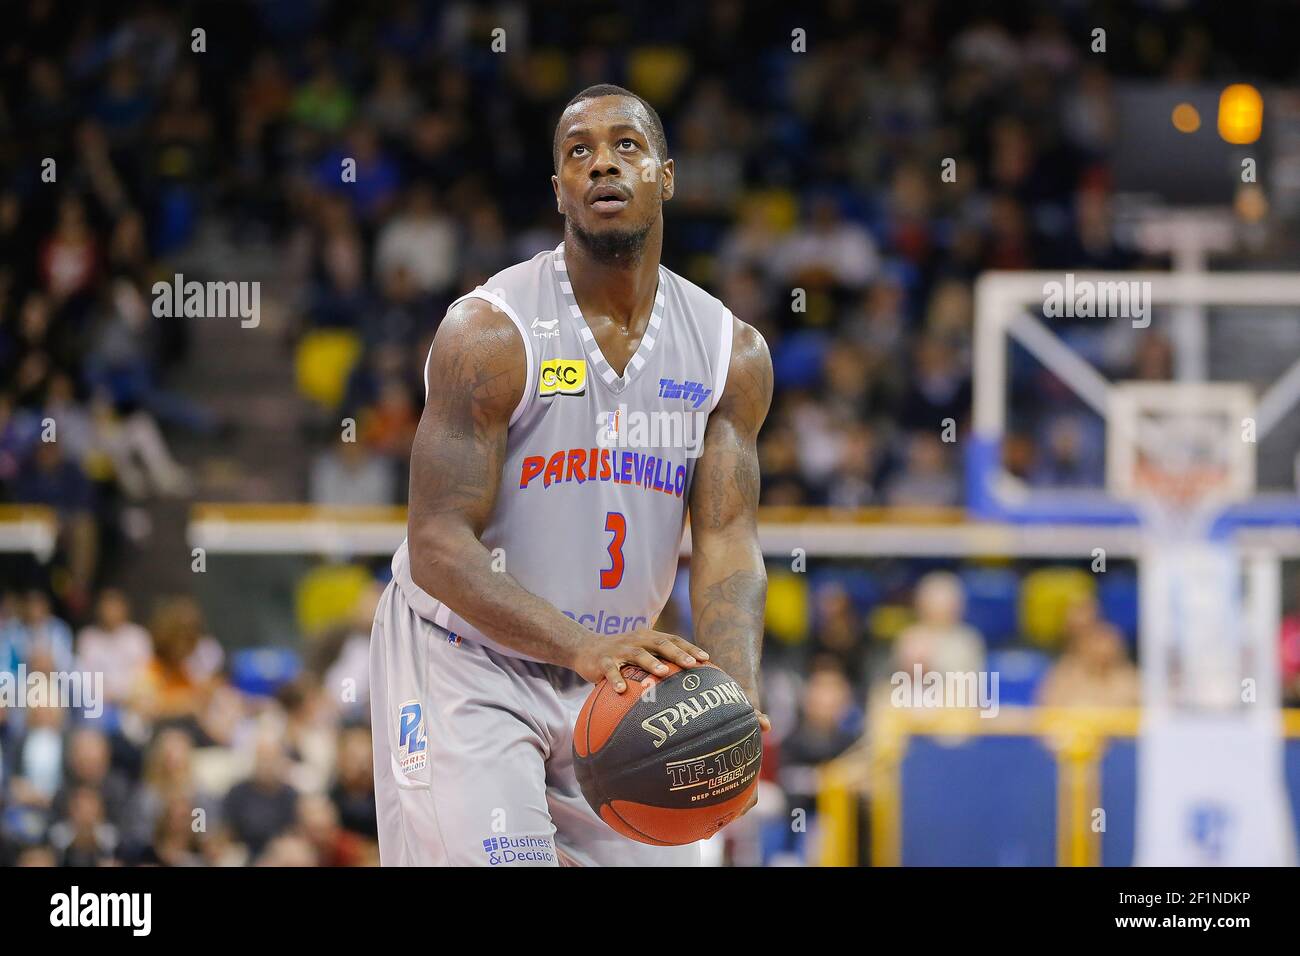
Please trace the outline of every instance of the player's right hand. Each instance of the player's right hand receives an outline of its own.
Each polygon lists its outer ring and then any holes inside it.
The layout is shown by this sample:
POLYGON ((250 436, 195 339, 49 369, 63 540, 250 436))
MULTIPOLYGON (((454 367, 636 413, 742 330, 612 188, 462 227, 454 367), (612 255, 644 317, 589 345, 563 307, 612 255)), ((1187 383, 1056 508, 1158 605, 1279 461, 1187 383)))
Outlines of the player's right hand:
POLYGON ((585 643, 575 656, 572 668, 592 684, 606 678, 617 693, 624 693, 628 686, 620 671, 622 666, 632 664, 654 675, 666 675, 670 669, 662 662, 670 661, 682 667, 691 667, 709 659, 708 652, 680 637, 646 628, 611 637, 597 637, 585 643))

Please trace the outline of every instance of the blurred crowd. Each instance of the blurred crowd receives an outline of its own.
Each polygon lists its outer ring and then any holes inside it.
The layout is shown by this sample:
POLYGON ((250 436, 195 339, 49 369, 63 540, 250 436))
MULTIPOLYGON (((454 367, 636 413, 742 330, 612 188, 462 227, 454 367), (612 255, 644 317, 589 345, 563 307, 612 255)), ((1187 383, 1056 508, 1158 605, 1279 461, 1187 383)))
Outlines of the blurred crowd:
POLYGON ((54 613, 43 590, 6 596, 0 607, 0 672, 19 677, 0 707, 0 865, 285 865, 356 866, 377 863, 376 825, 365 671, 350 677, 343 641, 327 639, 292 672, 257 670, 228 660, 222 645, 209 634, 196 602, 183 596, 160 602, 145 628, 134 620, 127 597, 111 587, 100 592, 92 622, 76 631, 54 613), (83 674, 79 699, 59 696, 30 675, 83 674))
MULTIPOLYGON (((1140 267, 1145 261, 1115 230, 1112 169, 1118 76, 1192 81, 1234 59, 1229 35, 1210 52, 1208 14, 1143 3, 1118 10, 1112 50, 1104 59, 1086 54, 1091 21, 1079 6, 1019 5, 999 23, 973 4, 832 2, 790 7, 725 0, 675 6, 390 2, 75 3, 31 0, 17 7, 0 42, 0 503, 50 505, 61 520, 55 559, 36 573, 1 560, 0 663, 104 672, 113 706, 99 721, 75 720, 58 708, 0 712, 0 848, 23 862, 368 862, 375 852, 366 722, 324 675, 357 659, 355 639, 270 690, 238 686, 220 640, 188 599, 162 601, 142 628, 112 583, 130 506, 192 494, 195 480, 172 449, 179 434, 217 442, 229 423, 186 395, 182 373, 196 364, 185 323, 152 321, 150 289, 206 228, 269 250, 300 366, 324 354, 347 356, 305 394, 330 420, 355 419, 359 441, 316 440, 306 493, 318 503, 401 504, 422 393, 421 363, 446 304, 496 271, 561 241, 549 187, 552 124, 571 93, 596 82, 621 82, 659 107, 677 167, 678 194, 666 209, 665 265, 712 290, 769 341, 777 391, 761 444, 763 505, 961 506, 964 495, 958 450, 970 414, 972 281, 984 269, 1140 267), (356 160, 356 182, 341 181, 343 159, 356 160), (792 29, 806 30, 807 51, 792 48, 792 29)), ((817 592, 807 641, 772 640, 774 690, 787 709, 780 755, 792 799, 808 801, 807 769, 843 750, 860 734, 876 645, 889 667, 983 667, 985 643, 963 620, 961 586, 944 574, 918 583, 907 627, 885 628, 894 643, 873 643, 868 606, 832 589, 817 592)), ((1031 484, 1072 487, 1101 481, 1100 425, 1041 367, 1013 361, 1009 471, 1031 484)), ((1132 700, 1132 666, 1112 624, 1082 608, 1041 691, 1048 701, 1132 700)), ((1083 325, 1059 331, 1113 376, 1169 378, 1170 342, 1153 329, 1134 342, 1083 325)))
MULTIPOLYGON (((1143 10, 1163 44, 1116 43, 1104 59, 1083 54, 1078 10, 1061 16, 1029 6, 1003 21, 926 2, 870 6, 835 1, 794 13, 722 0, 671 11, 636 2, 591 19, 560 5, 399 2, 372 7, 309 0, 201 5, 185 14, 160 1, 98 6, 29 0, 8 38, 0 72, 0 500, 51 505, 62 515, 60 600, 82 617, 121 532, 121 506, 155 496, 185 496, 194 483, 169 449, 170 433, 218 437, 225 422, 187 397, 176 376, 194 363, 185 322, 151 322, 151 287, 206 227, 270 252, 281 301, 323 421, 355 420, 359 441, 338 443, 336 426, 321 431, 305 492, 318 503, 402 503, 408 453, 421 402, 421 358, 448 302, 497 271, 561 239, 548 184, 552 125, 566 97, 591 82, 620 81, 648 97, 663 113, 680 189, 668 209, 664 262, 713 291, 766 336, 776 367, 776 398, 762 442, 764 504, 960 506, 964 498, 958 451, 969 413, 972 280, 981 270, 1141 265, 1113 228, 1112 173, 1116 74, 1195 79, 1211 64, 1203 21, 1143 10), (809 53, 791 50, 793 28, 805 29, 809 53), (355 183, 341 177, 343 159, 356 160, 355 183), (58 422, 58 442, 42 434, 45 420, 58 422), (493 30, 504 30, 505 52, 493 52, 493 30)), ((1006 464, 1033 484, 1080 485, 1101 480, 1100 426, 1054 378, 1036 365, 1013 363, 1014 424, 1006 464)), ((1086 324, 1058 330, 1113 375, 1168 377, 1170 343, 1154 329, 1133 343, 1086 324)))

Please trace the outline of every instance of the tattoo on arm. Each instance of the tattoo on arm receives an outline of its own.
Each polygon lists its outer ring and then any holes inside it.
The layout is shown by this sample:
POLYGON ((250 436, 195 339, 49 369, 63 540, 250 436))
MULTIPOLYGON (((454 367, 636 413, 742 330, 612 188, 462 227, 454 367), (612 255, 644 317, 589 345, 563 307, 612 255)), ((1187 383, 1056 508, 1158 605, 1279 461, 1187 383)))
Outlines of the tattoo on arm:
POLYGON ((708 650, 714 663, 741 682, 747 694, 757 690, 755 682, 764 623, 764 612, 767 581, 764 571, 736 570, 720 580, 706 585, 695 599, 696 641, 708 650))
POLYGON ((505 458, 509 420, 526 387, 527 365, 520 336, 513 324, 481 300, 466 300, 452 309, 438 331, 428 365, 429 393, 412 449, 408 517, 408 548, 414 582, 488 635, 510 647, 541 660, 562 663, 587 632, 546 601, 523 588, 514 577, 493 567, 492 556, 479 539, 494 510, 505 458))
POLYGON ((757 536, 756 515, 760 485, 756 439, 771 400, 772 368, 765 343, 753 329, 739 322, 726 390, 708 425, 703 452, 697 467, 703 469, 692 489, 691 503, 693 554, 691 564, 691 590, 696 642, 709 651, 714 661, 742 684, 747 694, 755 694, 764 623, 766 575, 757 536))
POLYGON ((523 388, 526 366, 511 360, 519 346, 513 328, 489 330, 476 329, 451 348, 435 349, 429 363, 430 392, 412 452, 411 469, 412 506, 427 516, 455 514, 468 518, 476 533, 481 532, 494 503, 505 455, 509 412, 523 388))

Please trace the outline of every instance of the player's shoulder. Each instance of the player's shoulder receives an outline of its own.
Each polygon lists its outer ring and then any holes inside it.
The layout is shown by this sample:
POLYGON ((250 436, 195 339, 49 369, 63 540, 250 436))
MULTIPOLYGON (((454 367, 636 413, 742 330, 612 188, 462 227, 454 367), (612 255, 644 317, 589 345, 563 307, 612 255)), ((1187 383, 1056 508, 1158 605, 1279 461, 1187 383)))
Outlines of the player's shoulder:
POLYGON ((765 338, 758 329, 739 318, 733 316, 732 365, 753 366, 756 372, 760 372, 765 368, 768 375, 771 374, 772 363, 769 349, 765 338))
POLYGON ((757 329, 737 318, 733 318, 733 338, 725 391, 720 400, 720 407, 737 413, 756 430, 765 418, 771 402, 774 384, 773 367, 769 349, 763 336, 757 329))
POLYGON ((436 331, 425 365, 424 380, 427 401, 457 402, 467 400, 473 401, 480 415, 512 422, 526 392, 528 369, 525 345, 514 323, 486 300, 467 297, 452 305, 436 331))
POLYGON ((477 393, 483 383, 494 381, 508 386, 507 391, 516 401, 525 388, 528 372, 526 345, 515 321, 496 304, 480 296, 468 295, 450 305, 438 327, 426 362, 425 375, 426 394, 432 394, 439 388, 468 388, 477 393))
POLYGON ((469 294, 452 303, 438 327, 435 342, 440 339, 447 342, 471 346, 484 340, 498 338, 509 339, 518 336, 514 323, 506 313, 489 299, 480 295, 469 294))

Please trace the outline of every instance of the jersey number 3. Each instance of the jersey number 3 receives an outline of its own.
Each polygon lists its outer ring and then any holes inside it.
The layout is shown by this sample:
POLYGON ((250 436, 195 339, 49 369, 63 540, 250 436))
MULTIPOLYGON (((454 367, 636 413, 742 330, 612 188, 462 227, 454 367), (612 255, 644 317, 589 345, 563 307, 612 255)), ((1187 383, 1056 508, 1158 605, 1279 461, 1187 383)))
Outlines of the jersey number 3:
POLYGON ((604 530, 612 533, 613 537, 607 548, 611 561, 611 567, 599 572, 600 585, 602 589, 610 589, 618 587, 623 577, 625 563, 622 549, 626 535, 626 518, 621 512, 607 512, 604 530))

